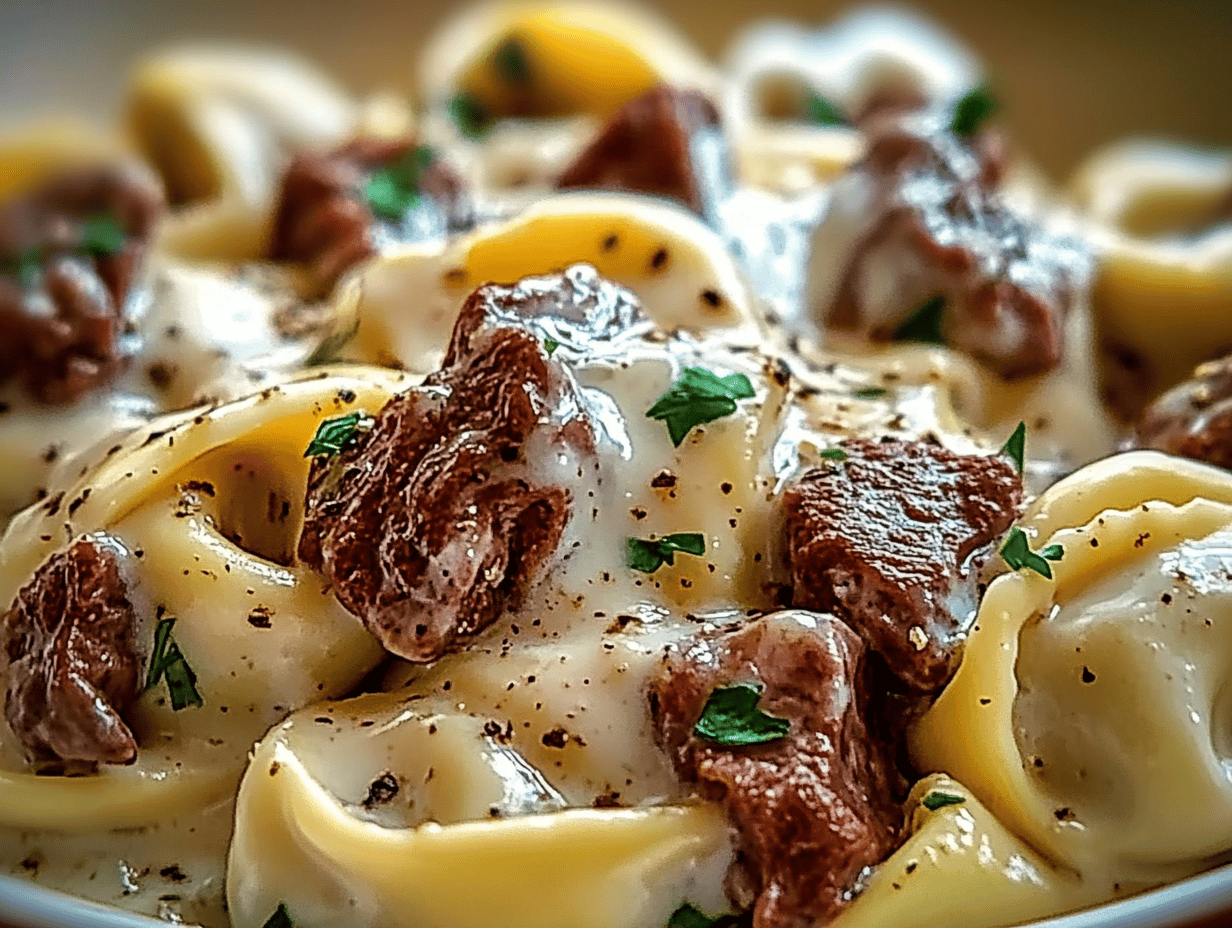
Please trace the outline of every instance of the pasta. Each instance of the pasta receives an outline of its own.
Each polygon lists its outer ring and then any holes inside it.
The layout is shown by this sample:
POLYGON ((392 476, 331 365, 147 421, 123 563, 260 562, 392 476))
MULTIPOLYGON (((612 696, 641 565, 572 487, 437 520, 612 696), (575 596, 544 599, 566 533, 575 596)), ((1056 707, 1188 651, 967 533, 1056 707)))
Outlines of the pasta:
POLYGON ((357 99, 305 63, 276 51, 188 45, 153 56, 133 71, 126 129, 107 134, 52 120, 0 137, 0 865, 18 877, 171 922, 227 927, 595 928, 997 928, 1090 907, 1192 876, 1232 857, 1226 699, 1232 608, 1232 479, 1228 360, 1190 370, 1227 349, 1219 303, 1232 188, 1227 156, 1132 141, 1096 154, 1059 194, 1004 137, 981 65, 952 38, 910 14, 861 10, 816 32, 764 23, 737 37, 720 70, 650 12, 617 4, 479 5, 445 23, 416 63, 418 107, 392 93, 357 99))

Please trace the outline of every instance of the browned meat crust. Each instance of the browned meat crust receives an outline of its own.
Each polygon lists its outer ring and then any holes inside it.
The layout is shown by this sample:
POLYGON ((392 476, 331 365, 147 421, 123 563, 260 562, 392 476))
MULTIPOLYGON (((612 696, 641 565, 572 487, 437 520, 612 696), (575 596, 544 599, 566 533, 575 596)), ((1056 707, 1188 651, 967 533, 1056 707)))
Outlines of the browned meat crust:
MULTIPOLYGON (((719 114, 713 103, 700 92, 659 85, 626 103, 610 117, 599 133, 557 180, 557 189, 594 188, 649 194, 676 199, 700 214, 707 214, 715 196, 713 170, 724 165, 710 165, 702 151, 703 139, 719 140, 719 114)), ((720 162, 725 158, 721 150, 716 152, 720 162)))
POLYGON ((33 759, 131 764, 137 757, 137 742, 121 715, 138 695, 141 658, 136 649, 135 614, 113 551, 90 539, 81 539, 65 551, 50 556, 20 592, 4 617, 3 649, 9 664, 5 709, 7 721, 33 759))
POLYGON ((864 870, 886 858, 897 846, 902 815, 890 789, 892 769, 886 753, 867 730, 862 673, 865 646, 854 632, 829 615, 788 612, 767 616, 736 631, 713 637, 699 636, 668 652, 660 676, 650 685, 649 701, 658 739, 684 781, 697 783, 702 795, 723 802, 738 836, 737 858, 728 876, 728 893, 742 908, 754 905, 754 928, 814 928, 837 916, 864 870), (692 731, 713 688, 756 680, 765 687, 758 708, 792 723, 788 734, 775 742, 747 747, 726 747, 699 739, 692 731))
POLYGON ((1191 379, 1166 392, 1147 408, 1139 422, 1130 443, 1134 447, 1155 449, 1232 469, 1232 355, 1222 359, 1199 366, 1191 379))
POLYGON ((389 651, 412 661, 429 661, 463 646, 507 608, 516 607, 554 557, 572 513, 572 493, 566 486, 546 484, 536 468, 564 453, 578 470, 564 475, 571 483, 597 469, 596 428, 583 393, 560 358, 574 350, 611 339, 639 313, 634 299, 583 266, 559 274, 527 279, 511 286, 487 285, 474 292, 462 310, 442 369, 385 406, 370 432, 336 458, 319 458, 312 464, 299 557, 328 577, 342 605, 363 620, 389 651), (559 352, 546 346, 548 336, 560 342, 559 352))
MULTIPOLYGON (((273 259, 308 264, 321 288, 329 289, 348 270, 377 252, 379 231, 392 239, 415 238, 414 231, 377 219, 365 198, 364 187, 374 171, 394 164, 417 150, 414 139, 364 139, 354 140, 326 155, 302 154, 294 158, 285 173, 274 218, 271 253, 273 259)), ((444 161, 432 155, 418 178, 420 191, 437 204, 444 220, 439 232, 466 227, 470 221, 470 202, 459 175, 444 161)))
POLYGON ((827 326, 856 332, 875 340, 892 340, 912 315, 934 298, 943 297, 946 306, 939 327, 940 340, 983 361, 1007 379, 1035 375, 1053 369, 1062 359, 1065 322, 1089 263, 1079 242, 1050 232, 1018 215, 992 189, 1004 166, 996 134, 981 133, 970 146, 938 126, 935 117, 921 116, 875 122, 870 131, 868 154, 836 185, 834 200, 823 221, 821 241, 826 241, 825 224, 858 223, 850 252, 830 304, 819 307, 827 326), (893 306, 865 306, 869 278, 888 275, 872 289, 892 295, 893 306))
POLYGON ((124 359, 120 344, 126 300, 162 206, 161 193, 134 172, 118 165, 61 174, 35 191, 0 208, 0 378, 17 377, 35 399, 48 403, 67 403, 111 379, 123 368, 124 359), (123 242, 112 254, 88 249, 82 238, 88 222, 101 217, 114 222, 124 234, 123 242))
POLYGON ((786 543, 793 580, 793 604, 798 607, 833 612, 850 625, 886 663, 892 673, 912 690, 923 693, 939 692, 957 668, 960 646, 977 604, 976 572, 1018 515, 1021 501, 1021 478, 1007 458, 957 454, 923 442, 855 440, 842 443, 848 460, 808 472, 791 484, 784 493, 786 543))

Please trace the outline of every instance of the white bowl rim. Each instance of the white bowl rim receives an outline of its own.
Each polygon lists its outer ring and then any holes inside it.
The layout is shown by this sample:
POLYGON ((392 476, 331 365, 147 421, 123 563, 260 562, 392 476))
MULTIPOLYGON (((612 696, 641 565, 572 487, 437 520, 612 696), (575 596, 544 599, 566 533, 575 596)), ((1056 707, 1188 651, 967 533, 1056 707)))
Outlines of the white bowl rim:
MULTIPOLYGON (((1030 928, 1181 928, 1189 922, 1228 913, 1232 906, 1232 862, 1206 872, 1129 898, 1046 920, 1029 923, 1030 928)), ((18 928, 148 928, 171 923, 69 895, 18 877, 0 874, 0 920, 6 920, 18 928)))

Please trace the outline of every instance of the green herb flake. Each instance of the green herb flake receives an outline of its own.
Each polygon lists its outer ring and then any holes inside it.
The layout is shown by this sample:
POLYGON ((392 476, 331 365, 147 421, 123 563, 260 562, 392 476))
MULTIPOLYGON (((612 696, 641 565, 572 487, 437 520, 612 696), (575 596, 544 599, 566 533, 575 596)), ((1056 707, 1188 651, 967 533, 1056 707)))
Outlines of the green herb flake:
POLYGON ((746 375, 738 373, 721 378, 705 368, 692 367, 686 369, 672 387, 659 398, 645 415, 649 418, 665 422, 673 444, 678 447, 693 427, 732 415, 737 409, 737 400, 751 398, 755 395, 751 382, 746 375))
POLYGON ((998 108, 997 101, 988 87, 982 85, 967 92, 956 103, 950 129, 957 136, 970 136, 976 133, 998 108))
POLYGON ((1025 422, 1020 422, 1016 428, 999 451, 1000 455, 1008 457, 1015 465, 1018 472, 1022 475, 1024 468, 1026 429, 1025 422))
POLYGON ((847 452, 841 448, 831 448, 820 451, 818 457, 824 460, 839 462, 847 461, 848 457, 847 452))
POLYGON ((856 398, 867 400, 882 398, 888 394, 888 390, 880 387, 871 387, 855 390, 852 395, 856 398))
POLYGON ((517 38, 511 37, 501 43, 492 54, 491 60, 497 75, 508 84, 524 85, 530 82, 531 70, 527 54, 523 45, 517 38))
POLYGON ((410 150, 394 163, 375 170, 365 184, 364 197, 375 215, 390 221, 398 222, 419 202, 421 177, 434 160, 432 150, 426 146, 419 146, 410 150))
POLYGON ((471 140, 478 140, 485 134, 493 121, 491 116, 483 105, 472 94, 460 93, 452 98, 448 105, 448 112, 464 137, 471 140))
POLYGON ((941 323, 946 304, 944 296, 936 296, 928 301, 905 320, 893 334, 892 339, 899 342, 914 342, 940 345, 945 343, 941 333, 941 323))
POLYGON ((936 811, 942 808, 962 804, 966 801, 964 796, 938 791, 931 791, 926 795, 922 801, 924 808, 930 811, 936 811))
POLYGON ((651 574, 658 570, 664 564, 673 565, 675 553, 680 552, 698 556, 704 555, 706 548, 705 537, 700 533, 677 533, 655 540, 632 538, 626 539, 626 563, 632 569, 651 574))
POLYGON ((89 218, 83 223, 80 244, 81 249, 96 256, 109 256, 118 253, 125 247, 126 237, 124 230, 111 215, 101 214, 89 218))
POLYGON ((805 113, 810 123, 827 127, 838 127, 849 126, 850 122, 841 110, 832 102, 815 91, 810 90, 805 101, 805 113))
POLYGON ((321 455, 336 455, 353 446, 361 436, 372 428, 374 420, 362 412, 356 411, 345 415, 325 420, 319 425, 316 433, 304 453, 304 457, 311 457, 321 455))
POLYGON ((203 706, 204 702, 196 686, 196 676, 178 645, 171 636, 176 618, 161 618, 156 627, 154 645, 148 668, 145 689, 149 689, 157 685, 160 680, 166 681, 173 709, 179 711, 190 706, 203 706))
POLYGON ((1060 561, 1065 553, 1060 545, 1050 545, 1038 554, 1031 550, 1026 534, 1019 527, 1014 527, 1010 531, 1006 541, 1000 550, 1000 554, 1005 563, 1013 570, 1029 569, 1051 580, 1053 575, 1048 561, 1060 561))
POLYGON ((560 344, 557 340, 549 336, 544 338, 543 345, 548 356, 551 357, 558 348, 560 344))
POLYGON ((280 903, 275 911, 264 924, 263 928, 295 928, 292 922, 285 903, 280 903))
POLYGON ((717 687, 712 691, 694 728, 694 735, 709 742, 730 747, 756 745, 775 741, 785 736, 791 728, 788 720, 768 715, 757 707, 763 689, 759 684, 740 683, 726 687, 717 687))

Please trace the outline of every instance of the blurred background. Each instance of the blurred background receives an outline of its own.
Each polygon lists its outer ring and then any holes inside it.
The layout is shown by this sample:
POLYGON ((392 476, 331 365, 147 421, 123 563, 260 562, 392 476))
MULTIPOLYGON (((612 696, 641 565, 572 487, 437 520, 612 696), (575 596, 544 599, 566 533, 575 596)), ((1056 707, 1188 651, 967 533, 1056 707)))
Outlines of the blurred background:
MULTIPOLYGON (((1148 133, 1222 147, 1232 147, 1232 52, 1232 3, 1227 0, 1176 0, 1164 2, 1101 0, 919 0, 908 5, 938 20, 982 57, 1014 133, 1047 172, 1060 179, 1095 145, 1129 133, 1148 133)), ((355 91, 390 89, 412 94, 415 56, 434 28, 460 4, 427 0, 302 0, 280 3, 242 0, 184 3, 167 0, 8 0, 0 6, 0 127, 58 109, 107 123, 117 117, 129 64, 149 49, 183 38, 242 39, 276 43, 305 55, 355 91)), ((743 23, 775 16, 821 25, 855 4, 841 0, 661 0, 653 4, 708 54, 719 59, 743 23)))

